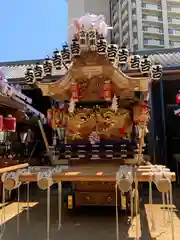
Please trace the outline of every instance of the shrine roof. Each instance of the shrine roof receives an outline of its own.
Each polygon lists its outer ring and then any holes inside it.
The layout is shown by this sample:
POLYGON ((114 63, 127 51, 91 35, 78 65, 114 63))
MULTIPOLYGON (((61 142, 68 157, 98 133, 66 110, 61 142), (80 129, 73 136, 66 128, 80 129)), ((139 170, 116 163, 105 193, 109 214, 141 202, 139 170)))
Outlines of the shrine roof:
MULTIPOLYGON (((142 56, 144 55, 148 55, 152 62, 156 62, 157 61, 162 65, 165 70, 169 70, 180 69, 180 48, 171 48, 166 49, 154 49, 137 51, 132 54, 138 54, 142 56)), ((0 67, 4 74, 7 79, 18 79, 24 81, 24 78, 25 72, 28 67, 32 67, 34 65, 38 62, 41 63, 45 59, 36 59, 34 60, 17 61, 9 62, 0 62, 0 67)), ((66 72, 65 66, 60 72, 58 69, 58 71, 54 69, 52 73, 52 76, 63 76, 66 72)))

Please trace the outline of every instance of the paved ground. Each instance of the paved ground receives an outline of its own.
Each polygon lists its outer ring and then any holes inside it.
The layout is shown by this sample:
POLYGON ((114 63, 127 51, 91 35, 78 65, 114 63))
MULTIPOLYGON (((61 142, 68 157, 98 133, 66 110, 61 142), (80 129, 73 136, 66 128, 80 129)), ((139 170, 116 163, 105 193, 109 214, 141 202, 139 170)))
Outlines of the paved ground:
MULTIPOLYGON (((66 240, 98 240, 102 239, 107 240, 116 240, 115 210, 116 209, 104 208, 89 208, 81 209, 76 216, 71 217, 64 213, 63 216, 63 223, 60 231, 57 230, 58 225, 57 208, 57 197, 52 195, 51 202, 51 236, 50 240, 55 240, 59 239, 66 240)), ((9 240, 30 240, 34 239, 43 240, 47 239, 46 236, 46 193, 38 191, 39 192, 35 192, 33 198, 31 196, 30 223, 27 222, 27 213, 23 208, 27 206, 25 202, 21 201, 20 206, 19 223, 20 231, 18 236, 17 233, 17 225, 18 221, 17 214, 17 203, 11 203, 7 205, 5 209, 6 213, 6 220, 4 237, 0 239, 9 240)), ((164 228, 163 221, 163 215, 162 206, 160 203, 160 195, 155 191, 154 193, 155 201, 153 205, 153 210, 155 217, 156 233, 155 231, 154 236, 161 235, 155 239, 171 240, 171 228, 168 222, 164 228)), ((139 217, 141 223, 140 228, 141 240, 146 240, 150 239, 150 230, 151 225, 149 215, 149 206, 145 195, 142 205, 139 217)), ((122 214, 119 219, 120 223, 120 239, 126 239, 131 240, 135 238, 136 220, 133 221, 133 226, 127 223, 128 221, 128 216, 122 214)), ((175 188, 174 210, 175 240, 180 239, 180 213, 178 209, 180 209, 180 196, 179 191, 175 188)), ((3 217, 3 212, 1 209, 1 217, 3 217)))

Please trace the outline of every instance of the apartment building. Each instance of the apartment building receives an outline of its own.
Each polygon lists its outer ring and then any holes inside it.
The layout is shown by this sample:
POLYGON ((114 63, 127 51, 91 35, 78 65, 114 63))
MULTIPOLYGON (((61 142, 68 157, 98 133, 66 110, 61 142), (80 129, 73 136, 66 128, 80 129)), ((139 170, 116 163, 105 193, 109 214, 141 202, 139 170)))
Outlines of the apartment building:
POLYGON ((122 44, 126 44, 131 51, 145 49, 155 48, 159 48, 180 47, 180 1, 170 0, 110 0, 110 11, 111 25, 115 28, 112 32, 111 37, 114 43, 122 44))
MULTIPOLYGON (((68 0, 68 21, 69 25, 72 24, 72 20, 80 17, 87 13, 102 14, 106 17, 107 23, 114 27, 112 32, 111 30, 111 40, 115 43, 120 44, 125 44, 131 51, 138 50, 156 48, 163 48, 180 47, 180 1, 176 0, 75 0, 68 0)), ((70 41, 72 38, 72 32, 70 29, 68 32, 68 40, 70 41)))

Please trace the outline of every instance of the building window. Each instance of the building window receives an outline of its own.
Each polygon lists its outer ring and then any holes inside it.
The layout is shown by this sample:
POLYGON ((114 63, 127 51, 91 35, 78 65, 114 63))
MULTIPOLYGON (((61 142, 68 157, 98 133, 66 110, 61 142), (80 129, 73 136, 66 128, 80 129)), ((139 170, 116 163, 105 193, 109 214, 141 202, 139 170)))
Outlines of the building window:
POLYGON ((164 45, 164 40, 160 40, 160 45, 164 45))
POLYGON ((171 12, 172 10, 170 6, 167 6, 167 11, 171 12))
POLYGON ((168 29, 168 33, 171 34, 173 34, 174 30, 172 29, 168 29))
POLYGON ((148 27, 147 26, 143 26, 143 31, 148 31, 148 27))
POLYGON ((168 22, 171 23, 172 22, 172 18, 168 17, 168 22))
POLYGON ((147 15, 143 14, 142 15, 142 19, 147 19, 147 15))
POLYGON ((137 38, 137 32, 135 32, 134 31, 133 36, 134 39, 137 38))
POLYGON ((144 39, 144 44, 148 44, 148 39, 144 39))
POLYGON ((134 46, 134 51, 137 51, 138 49, 138 45, 136 43, 134 46))
POLYGON ((136 8, 133 8, 132 11, 132 15, 135 15, 136 13, 136 8))
POLYGON ((146 4, 145 3, 141 3, 141 6, 142 8, 146 8, 146 4))
POLYGON ((158 10, 162 10, 162 8, 161 4, 158 4, 157 7, 158 10))
POLYGON ((174 44, 172 40, 169 40, 169 44, 170 46, 174 46, 174 44))
POLYGON ((158 16, 158 21, 162 21, 162 19, 163 21, 162 16, 158 16))

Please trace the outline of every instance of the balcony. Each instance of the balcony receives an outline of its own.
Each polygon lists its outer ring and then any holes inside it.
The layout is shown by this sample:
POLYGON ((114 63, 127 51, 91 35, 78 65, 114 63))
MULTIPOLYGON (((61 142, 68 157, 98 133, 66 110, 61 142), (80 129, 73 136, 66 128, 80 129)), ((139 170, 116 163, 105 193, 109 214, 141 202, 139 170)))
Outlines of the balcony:
POLYGON ((180 42, 176 41, 172 41, 170 40, 169 44, 170 46, 175 48, 180 47, 180 42))
POLYGON ((133 15, 132 18, 133 21, 137 21, 137 19, 136 15, 133 15))
POLYGON ((163 22, 163 20, 161 16, 157 16, 147 15, 143 14, 142 17, 143 22, 154 23, 158 24, 162 24, 163 22))
POLYGON ((149 27, 143 26, 143 31, 145 35, 163 35, 163 29, 155 27, 149 27))
POLYGON ((162 10, 162 9, 161 5, 149 4, 143 3, 141 4, 142 10, 144 10, 146 12, 153 12, 151 11, 155 12, 153 11, 157 12, 157 15, 159 11, 160 13, 162 10))
POLYGON ((174 24, 175 27, 177 27, 177 25, 180 25, 180 19, 177 19, 173 18, 175 19, 168 17, 168 26, 169 24, 172 28, 174 24))
POLYGON ((177 5, 178 4, 177 0, 168 0, 168 4, 169 3, 177 5))
POLYGON ((144 39, 144 46, 150 46, 154 47, 159 46, 161 47, 164 46, 164 41, 160 40, 148 39, 144 39))
POLYGON ((167 9, 168 15, 171 14, 180 14, 180 8, 168 6, 167 9))
POLYGON ((180 35, 180 30, 178 29, 169 28, 168 30, 169 36, 171 36, 174 37, 172 36, 179 37, 180 35))

